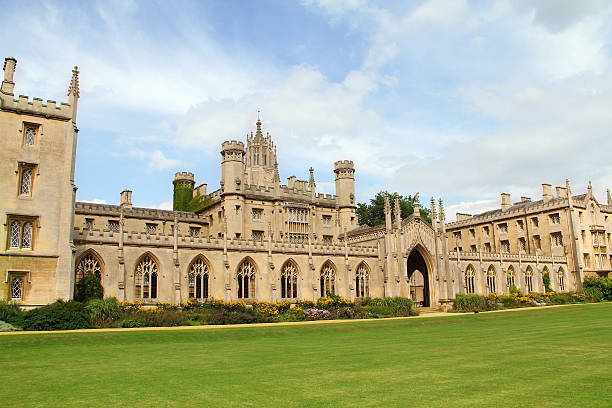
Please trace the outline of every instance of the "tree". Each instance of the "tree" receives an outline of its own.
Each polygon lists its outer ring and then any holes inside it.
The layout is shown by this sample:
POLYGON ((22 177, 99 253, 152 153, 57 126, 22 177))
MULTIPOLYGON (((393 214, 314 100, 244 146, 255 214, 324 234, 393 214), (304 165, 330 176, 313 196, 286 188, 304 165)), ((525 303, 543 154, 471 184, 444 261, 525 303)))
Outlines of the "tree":
MULTIPOLYGON (((370 200, 370 204, 362 203, 358 203, 356 211, 360 225, 376 226, 385 224, 385 214, 384 210, 385 204, 385 197, 388 192, 380 191, 375 197, 370 200)), ((395 197, 398 196, 400 202, 401 214, 402 218, 406 218, 414 213, 414 197, 410 195, 406 196, 402 196, 395 193, 390 195, 390 200, 392 216, 392 221, 394 218, 394 207, 395 197)), ((421 217, 430 224, 432 223, 429 209, 421 207, 420 212, 421 217)))

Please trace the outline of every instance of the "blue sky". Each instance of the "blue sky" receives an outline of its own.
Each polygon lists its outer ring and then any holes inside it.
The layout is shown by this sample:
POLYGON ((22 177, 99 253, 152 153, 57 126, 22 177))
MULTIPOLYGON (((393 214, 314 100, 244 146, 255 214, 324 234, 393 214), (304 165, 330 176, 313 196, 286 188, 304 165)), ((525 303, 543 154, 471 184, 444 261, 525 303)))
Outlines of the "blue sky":
POLYGON ((512 0, 484 1, 424 1, 306 0, 302 1, 197 1, 3 2, 2 42, 0 52, 17 57, 16 93, 64 102, 72 67, 79 65, 81 89, 78 123, 80 129, 76 171, 79 200, 117 203, 121 189, 132 188, 134 205, 167 208, 171 205, 171 182, 175 171, 191 171, 212 190, 220 187, 220 142, 231 139, 242 139, 253 129, 258 109, 278 148, 281 179, 294 175, 306 180, 313 165, 319 191, 334 193, 333 160, 355 160, 357 171, 357 200, 363 202, 382 189, 397 192, 444 199, 451 220, 457 211, 474 213, 498 206, 500 192, 510 192, 514 202, 522 195, 540 198, 542 182, 559 185, 569 178, 575 191, 583 191, 589 178, 600 201, 612 182, 611 140, 612 118, 612 7, 608 1, 512 0))

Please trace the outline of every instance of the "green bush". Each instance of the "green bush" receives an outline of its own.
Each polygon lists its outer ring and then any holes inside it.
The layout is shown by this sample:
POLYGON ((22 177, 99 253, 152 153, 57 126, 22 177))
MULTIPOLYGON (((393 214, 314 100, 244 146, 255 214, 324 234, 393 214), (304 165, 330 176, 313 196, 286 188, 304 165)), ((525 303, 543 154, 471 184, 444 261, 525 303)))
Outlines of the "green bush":
POLYGON ((603 294, 599 287, 586 287, 588 288, 584 288, 583 293, 584 295, 589 301, 594 302, 599 302, 603 300, 604 298, 603 294))
POLYGON ((455 300, 453 304, 453 310, 461 312, 467 312, 482 311, 486 310, 486 299, 482 296, 474 294, 457 294, 455 300))
POLYGON ((215 325, 237 324, 254 323, 257 321, 257 317, 250 311, 220 311, 210 316, 208 324, 215 325))
POLYGON ((545 287, 545 292, 554 292, 550 285, 551 285, 551 280, 550 275, 548 272, 543 275, 543 283, 545 287))
POLYGON ((21 330, 21 329, 14 326, 9 323, 0 320, 0 332, 8 332, 17 331, 21 330))
POLYGON ((92 299, 87 303, 86 308, 90 315, 91 320, 94 322, 101 323, 101 322, 115 320, 119 318, 121 314, 120 306, 118 300, 114 297, 110 297, 103 299, 92 299))
POLYGON ((67 330, 91 328, 90 316, 89 313, 83 304, 77 301, 66 301, 59 300, 54 303, 49 305, 27 311, 17 318, 12 324, 20 327, 25 330, 40 330, 44 331, 55 330, 67 330))
POLYGON ((514 285, 510 285, 509 290, 510 295, 515 294, 519 296, 522 296, 522 292, 514 285))
POLYGON ((100 277, 94 274, 89 275, 84 277, 77 282, 75 289, 75 293, 74 300, 81 302, 86 302, 91 299, 103 299, 103 288, 100 279, 100 277))
POLYGON ((14 320, 23 313, 20 307, 17 303, 4 300, 0 300, 0 321, 10 322, 14 320))
POLYGON ((601 292, 604 300, 612 301, 612 279, 605 277, 587 277, 584 279, 583 286, 585 289, 594 287, 598 288, 601 292))
POLYGON ((504 308, 514 308, 519 306, 519 301, 517 296, 509 295, 511 296, 499 296, 498 300, 504 308))
POLYGON ((364 308, 374 314, 381 316, 416 316, 418 313, 415 308, 412 299, 403 297, 389 297, 385 298, 367 298, 362 301, 361 304, 364 308))
POLYGON ((146 319, 142 318, 126 318, 119 322, 119 326, 123 328, 130 328, 147 327, 147 323, 146 319))

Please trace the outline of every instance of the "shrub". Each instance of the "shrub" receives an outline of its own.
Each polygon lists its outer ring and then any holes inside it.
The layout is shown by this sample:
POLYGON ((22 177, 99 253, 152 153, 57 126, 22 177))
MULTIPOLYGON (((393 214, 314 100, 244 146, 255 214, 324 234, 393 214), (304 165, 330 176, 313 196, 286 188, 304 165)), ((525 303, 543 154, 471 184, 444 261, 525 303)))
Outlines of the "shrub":
POLYGON ((99 277, 95 274, 91 274, 84 277, 77 282, 75 289, 75 293, 74 300, 81 302, 85 302, 91 299, 103 299, 103 288, 99 277))
POLYGON ((147 325, 146 319, 142 318, 126 318, 120 322, 119 326, 123 328, 129 328, 146 327, 147 325))
POLYGON ((510 285, 509 289, 509 293, 512 295, 515 295, 522 296, 522 292, 514 285, 510 285))
POLYGON ((414 302, 410 298, 400 297, 389 297, 385 298, 366 298, 360 304, 365 307, 375 314, 390 316, 414 316, 418 315, 414 306, 414 302))
POLYGON ((4 300, 0 300, 0 321, 9 322, 13 321, 19 316, 24 313, 23 312, 20 307, 17 303, 4 300))
POLYGON ((582 292, 586 298, 590 301, 595 302, 599 302, 603 300, 604 298, 602 291, 597 287, 587 287, 582 292))
POLYGON ((455 300, 453 304, 453 309, 456 311, 465 312, 484 311, 486 306, 486 302, 484 297, 479 295, 473 294, 457 294, 455 300))
POLYGON ((564 304, 575 303, 574 299, 570 293, 565 293, 561 292, 559 293, 555 293, 549 297, 551 305, 552 304, 564 304))
POLYGON ((543 283, 545 287, 545 291, 548 292, 554 292, 550 286, 551 282, 550 274, 548 272, 543 275, 543 283))
POLYGON ((17 331, 21 330, 21 329, 14 326, 9 323, 0 320, 0 332, 8 332, 17 331))
POLYGON ((337 309, 341 307, 351 307, 354 305, 350 301, 332 293, 328 292, 326 297, 318 299, 316 304, 316 308, 321 309, 333 310, 337 309))
POLYGON ((87 303, 86 308, 90 315, 91 320, 98 322, 105 321, 114 320, 119 318, 121 314, 121 309, 118 300, 114 297, 110 297, 103 299, 92 299, 87 303))
POLYGON ((27 311, 14 323, 25 330, 40 330, 44 331, 55 330, 69 330, 87 328, 91 328, 90 317, 89 313, 83 304, 77 301, 66 301, 59 300, 54 303, 49 305, 27 311))
POLYGON ((598 288, 601 292, 604 300, 611 301, 612 299, 612 278, 600 277, 593 277, 589 276, 584 279, 583 285, 584 289, 594 287, 598 288))
POLYGON ((307 309, 303 310, 304 315, 307 321, 308 320, 314 320, 327 319, 331 318, 331 314, 328 310, 324 309, 310 308, 312 309, 307 309))
POLYGON ((519 295, 517 294, 512 294, 508 296, 500 296, 498 299, 499 303, 505 308, 513 308, 519 306, 519 295))
POLYGON ((213 314, 209 317, 208 324, 220 325, 233 324, 243 324, 254 323, 257 321, 257 317, 252 313, 244 311, 220 311, 213 314))

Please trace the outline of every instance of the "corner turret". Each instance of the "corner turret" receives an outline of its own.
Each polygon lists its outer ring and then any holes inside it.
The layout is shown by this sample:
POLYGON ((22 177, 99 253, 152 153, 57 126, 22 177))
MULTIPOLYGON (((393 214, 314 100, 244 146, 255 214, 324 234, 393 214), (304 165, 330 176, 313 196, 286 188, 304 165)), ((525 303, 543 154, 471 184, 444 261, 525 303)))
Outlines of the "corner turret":
POLYGON ((174 188, 173 195, 173 211, 187 211, 187 205, 192 200, 195 183, 194 174, 189 172, 176 172, 173 184, 174 188))
POLYGON ((355 189, 355 184, 354 175, 355 171, 353 162, 348 160, 334 162, 335 183, 336 187, 337 203, 339 209, 341 228, 345 228, 349 230, 357 226, 356 220, 355 189))
POLYGON ((5 58, 4 67, 3 66, 4 72, 4 78, 0 90, 3 93, 7 95, 15 95, 13 94, 15 83, 14 85, 13 78, 17 61, 14 57, 10 57, 5 58))
POLYGON ((244 161, 245 151, 243 142, 234 140, 230 141, 225 141, 222 145, 222 149, 221 153, 222 157, 222 183, 223 194, 239 193, 243 182, 244 172, 244 161))

